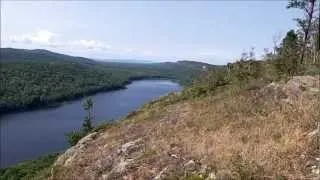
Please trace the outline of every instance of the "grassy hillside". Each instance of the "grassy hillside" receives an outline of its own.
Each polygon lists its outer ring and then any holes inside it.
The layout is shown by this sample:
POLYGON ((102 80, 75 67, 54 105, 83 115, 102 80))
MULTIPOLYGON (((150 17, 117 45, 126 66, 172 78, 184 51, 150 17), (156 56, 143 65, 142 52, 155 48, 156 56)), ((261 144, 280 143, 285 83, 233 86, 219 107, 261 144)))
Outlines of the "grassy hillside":
MULTIPOLYGON (((85 137, 59 157, 52 166, 49 175, 46 167, 38 172, 42 178, 46 175, 52 179, 166 179, 301 179, 320 179, 320 165, 320 132, 318 123, 320 103, 320 75, 306 75, 311 72, 306 71, 303 75, 291 77, 278 73, 274 61, 240 61, 223 68, 219 68, 208 72, 180 93, 171 94, 158 100, 151 102, 119 121, 102 125, 85 137)), ((2 172, 15 177, 9 170, 16 167, 12 167, 2 172)), ((34 178, 40 177, 34 174, 34 178)))
MULTIPOLYGON (((203 64, 195 62, 191 65, 183 62, 171 63, 137 64, 122 63, 100 62, 80 57, 75 57, 56 53, 45 50, 30 50, 6 48, 1 48, 1 61, 0 76, 1 80, 0 97, 0 113, 8 112, 16 110, 21 110, 39 107, 50 104, 83 96, 101 91, 124 88, 131 80, 157 77, 173 79, 183 84, 190 84, 193 78, 199 75, 203 70, 203 64)), ((205 65, 209 68, 215 67, 208 64, 205 65)))
POLYGON ((209 95, 193 97, 185 96, 184 92, 180 94, 173 94, 154 102, 147 104, 143 107, 115 125, 107 126, 99 131, 91 134, 84 138, 75 146, 71 148, 57 160, 51 175, 53 179, 124 179, 124 177, 135 179, 207 179, 296 179, 319 178, 319 143, 319 130, 316 125, 319 114, 319 76, 297 76, 288 81, 281 81, 262 85, 248 89, 226 89, 222 92, 209 95))

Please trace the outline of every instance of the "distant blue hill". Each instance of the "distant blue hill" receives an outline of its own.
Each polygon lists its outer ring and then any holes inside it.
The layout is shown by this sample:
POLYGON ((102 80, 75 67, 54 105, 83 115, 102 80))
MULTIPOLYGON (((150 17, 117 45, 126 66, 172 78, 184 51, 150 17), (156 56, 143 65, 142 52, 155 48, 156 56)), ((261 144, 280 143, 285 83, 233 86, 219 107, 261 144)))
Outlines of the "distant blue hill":
POLYGON ((144 60, 130 59, 94 59, 98 61, 109 62, 124 63, 144 63, 142 64, 147 63, 155 63, 155 61, 148 60, 144 60))

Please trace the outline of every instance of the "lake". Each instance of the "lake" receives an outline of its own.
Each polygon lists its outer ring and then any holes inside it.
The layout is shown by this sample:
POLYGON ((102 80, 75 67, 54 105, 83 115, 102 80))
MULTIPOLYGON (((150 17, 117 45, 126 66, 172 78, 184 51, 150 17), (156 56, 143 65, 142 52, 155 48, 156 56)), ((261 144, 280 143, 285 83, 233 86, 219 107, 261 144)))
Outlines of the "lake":
MULTIPOLYGON (((58 107, 54 108, 36 110, 2 115, 0 122, 0 162, 2 168, 22 161, 36 158, 40 156, 66 149, 69 147, 64 134, 80 128, 86 114, 82 107, 83 99, 67 102, 58 107)), ((181 90, 181 85, 168 80, 140 80, 134 81, 128 85, 126 89, 101 93, 91 96, 94 101, 93 113, 94 117, 93 121, 95 124, 102 121, 106 121, 120 118, 126 115, 130 112, 137 109, 146 103, 172 92, 176 92, 181 90)))

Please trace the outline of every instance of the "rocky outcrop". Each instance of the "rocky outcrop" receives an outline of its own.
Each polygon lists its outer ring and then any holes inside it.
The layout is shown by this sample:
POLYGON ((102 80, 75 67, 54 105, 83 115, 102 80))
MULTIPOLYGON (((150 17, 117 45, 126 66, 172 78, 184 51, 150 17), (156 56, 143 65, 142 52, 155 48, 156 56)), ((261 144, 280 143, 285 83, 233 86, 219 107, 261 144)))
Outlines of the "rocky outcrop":
POLYGON ((79 141, 76 145, 69 148, 66 152, 59 156, 59 157, 56 161, 54 165, 57 166, 65 166, 69 165, 78 154, 82 152, 85 147, 95 138, 97 134, 97 131, 86 136, 79 141))
POLYGON ((259 89, 249 90, 236 95, 221 98, 209 97, 207 99, 178 102, 168 105, 168 99, 153 102, 118 124, 98 133, 92 133, 82 139, 57 159, 54 167, 62 168, 52 172, 52 179, 73 179, 82 180, 98 179, 103 180, 120 179, 152 179, 157 180, 164 179, 189 178, 213 180, 224 179, 274 179, 278 178, 297 179, 301 178, 320 179, 320 152, 316 151, 316 147, 319 143, 320 131, 316 124, 319 89, 319 76, 297 76, 286 82, 274 82, 259 89))

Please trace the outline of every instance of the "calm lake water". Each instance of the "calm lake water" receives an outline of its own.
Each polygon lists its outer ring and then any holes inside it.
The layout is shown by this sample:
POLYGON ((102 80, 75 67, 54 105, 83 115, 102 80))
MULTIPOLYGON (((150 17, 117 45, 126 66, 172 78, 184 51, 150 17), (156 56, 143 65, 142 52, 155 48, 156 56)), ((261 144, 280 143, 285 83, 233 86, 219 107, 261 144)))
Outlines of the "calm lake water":
MULTIPOLYGON (((44 109, 26 112, 15 113, 2 116, 0 120, 0 159, 1 167, 6 167, 25 160, 33 159, 46 154, 66 149, 68 144, 65 138, 65 134, 73 130, 79 129, 82 124, 85 112, 82 108, 83 99, 68 102, 56 108, 44 109)), ((178 84, 168 80, 142 80, 135 81, 127 86, 127 89, 101 93, 91 96, 94 101, 94 106, 93 110, 94 116, 94 123, 116 119, 124 116, 131 111, 135 110, 147 102, 155 99, 172 92, 180 91, 182 87, 178 84)))

